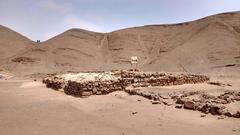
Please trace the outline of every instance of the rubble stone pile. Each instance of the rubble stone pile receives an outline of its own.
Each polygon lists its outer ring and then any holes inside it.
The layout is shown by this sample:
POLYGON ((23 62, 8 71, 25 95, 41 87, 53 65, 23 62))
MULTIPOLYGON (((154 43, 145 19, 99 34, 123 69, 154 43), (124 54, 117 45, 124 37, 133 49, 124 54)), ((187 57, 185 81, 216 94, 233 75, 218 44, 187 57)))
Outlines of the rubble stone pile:
POLYGON ((189 95, 198 95, 198 98, 187 98, 189 97, 185 94, 179 97, 175 98, 176 99, 176 103, 179 104, 183 105, 184 108, 193 110, 197 110, 206 114, 211 113, 209 114, 216 115, 224 115, 230 117, 240 118, 240 110, 235 112, 232 112, 226 108, 227 104, 233 103, 236 102, 240 102, 240 92, 232 91, 227 91, 217 96, 213 96, 208 94, 202 93, 201 94, 195 93, 189 95))
POLYGON ((65 93, 71 95, 79 97, 86 97, 92 95, 98 95, 107 94, 114 91, 123 90, 128 86, 139 87, 157 86, 174 85, 179 85, 189 83, 201 83, 209 80, 209 77, 202 75, 188 74, 178 73, 180 74, 174 73, 176 74, 170 73, 148 72, 144 72, 122 71, 116 71, 114 72, 107 72, 85 73, 73 73, 69 74, 57 75, 53 77, 48 77, 43 79, 43 83, 46 83, 47 87, 52 88, 56 90, 63 88, 65 93))
POLYGON ((232 103, 240 103, 240 92, 234 91, 225 91, 224 93, 217 96, 212 96, 214 95, 207 94, 201 91, 182 92, 178 93, 168 93, 167 95, 163 95, 159 93, 151 91, 146 91, 136 88, 127 88, 125 91, 132 95, 137 95, 142 96, 151 100, 152 100, 152 104, 160 104, 171 105, 175 105, 175 108, 182 108, 192 110, 196 110, 206 114, 219 115, 225 116, 229 117, 240 118, 240 110, 234 111, 232 111, 228 109, 228 105, 232 103))

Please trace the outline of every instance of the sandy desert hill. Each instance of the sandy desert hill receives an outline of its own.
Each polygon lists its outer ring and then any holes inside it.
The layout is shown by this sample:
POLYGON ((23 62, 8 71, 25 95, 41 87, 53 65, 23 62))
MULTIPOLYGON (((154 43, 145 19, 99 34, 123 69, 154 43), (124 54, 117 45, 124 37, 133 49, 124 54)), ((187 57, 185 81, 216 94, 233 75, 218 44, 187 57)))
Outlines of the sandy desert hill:
MULTIPOLYGON (((227 13, 215 15, 191 22, 167 25, 151 25, 124 29, 108 33, 97 33, 80 29, 71 29, 53 38, 33 47, 29 46, 33 42, 19 35, 7 34, 1 33, 0 43, 1 47, 0 52, 2 52, 0 59, 4 61, 2 68, 21 75, 40 73, 75 71, 103 70, 118 69, 126 69, 130 67, 130 56, 138 56, 140 69, 151 71, 183 71, 201 73, 215 73, 236 75, 236 72, 240 72, 240 12, 227 13), (5 47, 8 42, 14 47, 19 44, 19 50, 9 51, 13 49, 9 46, 5 47)), ((15 33, 1 26, 1 31, 4 30, 9 33, 15 33)))
POLYGON ((0 64, 3 64, 7 60, 11 58, 13 58, 20 54, 25 52, 29 50, 28 49, 32 48, 34 43, 29 39, 10 29, 1 25, 0 26, 0 64))
POLYGON ((154 70, 173 71, 181 71, 183 67, 188 71, 193 72, 207 72, 211 71, 227 70, 229 70, 224 67, 233 68, 239 67, 240 43, 240 12, 235 13, 227 13, 209 17, 192 22, 173 25, 162 25, 138 27, 110 33, 109 43, 109 48, 118 48, 118 50, 113 50, 111 55, 114 59, 113 64, 117 61, 122 61, 129 59, 130 54, 139 56, 142 69, 149 70, 156 71, 154 70))

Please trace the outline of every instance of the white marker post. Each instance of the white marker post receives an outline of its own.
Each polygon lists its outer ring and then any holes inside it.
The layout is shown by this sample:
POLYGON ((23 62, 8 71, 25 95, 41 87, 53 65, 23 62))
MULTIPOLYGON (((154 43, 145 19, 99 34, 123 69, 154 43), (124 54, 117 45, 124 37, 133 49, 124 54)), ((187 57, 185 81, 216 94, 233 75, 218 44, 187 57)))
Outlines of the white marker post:
POLYGON ((131 56, 131 69, 134 71, 138 70, 137 69, 138 57, 136 56, 131 56))

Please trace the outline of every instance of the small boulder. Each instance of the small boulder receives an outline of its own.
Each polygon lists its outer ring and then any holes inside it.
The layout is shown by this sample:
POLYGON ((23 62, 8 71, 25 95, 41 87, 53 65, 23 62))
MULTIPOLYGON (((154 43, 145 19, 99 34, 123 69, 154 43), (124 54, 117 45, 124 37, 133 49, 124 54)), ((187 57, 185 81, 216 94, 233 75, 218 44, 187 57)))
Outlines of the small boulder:
POLYGON ((207 104, 205 104, 201 106, 198 110, 206 114, 210 113, 209 112, 209 108, 211 107, 207 104))
POLYGON ((184 100, 180 98, 177 98, 176 103, 177 104, 184 104, 184 100))
POLYGON ((189 109, 194 110, 195 109, 195 105, 193 101, 187 100, 189 101, 185 101, 184 103, 184 107, 185 109, 189 109))
POLYGON ((163 104, 169 106, 173 105, 173 102, 170 100, 162 100, 163 104))
POLYGON ((210 113, 213 115, 221 115, 221 111, 220 110, 221 108, 215 105, 211 105, 209 110, 209 114, 210 113))
POLYGON ((240 96, 234 96, 233 100, 234 99, 236 101, 240 101, 240 96))
POLYGON ((168 96, 159 94, 159 97, 163 99, 170 99, 170 97, 168 96))
POLYGON ((93 94, 96 94, 98 92, 97 88, 93 88, 92 90, 93 94))
POLYGON ((102 95, 102 92, 101 91, 97 91, 96 95, 102 95))
POLYGON ((226 117, 222 116, 220 116, 216 119, 221 120, 219 119, 224 119, 226 117))
POLYGON ((81 96, 84 97, 88 97, 92 95, 92 92, 88 91, 83 91, 85 92, 82 92, 81 96))
POLYGON ((224 116, 232 117, 232 116, 231 112, 228 112, 228 111, 222 114, 226 115, 224 116))
POLYGON ((160 101, 156 101, 154 100, 150 102, 153 104, 161 104, 161 102, 160 101))
POLYGON ((235 117, 233 118, 240 118, 240 112, 239 111, 237 112, 231 116, 235 117))
POLYGON ((181 104, 177 104, 175 107, 175 108, 180 109, 184 106, 181 104))

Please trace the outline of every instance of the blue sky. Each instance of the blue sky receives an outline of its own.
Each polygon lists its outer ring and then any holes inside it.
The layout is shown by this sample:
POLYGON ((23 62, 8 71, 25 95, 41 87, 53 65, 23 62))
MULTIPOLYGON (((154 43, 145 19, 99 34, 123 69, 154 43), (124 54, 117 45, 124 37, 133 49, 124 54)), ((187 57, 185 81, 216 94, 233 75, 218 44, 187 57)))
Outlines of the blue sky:
POLYGON ((24 35, 33 40, 46 40, 71 28, 79 28, 99 32, 109 32, 123 28, 130 27, 154 24, 164 24, 185 22, 198 19, 207 16, 219 13, 233 11, 240 11, 240 0, 0 0, 0 24, 8 27, 24 35))

